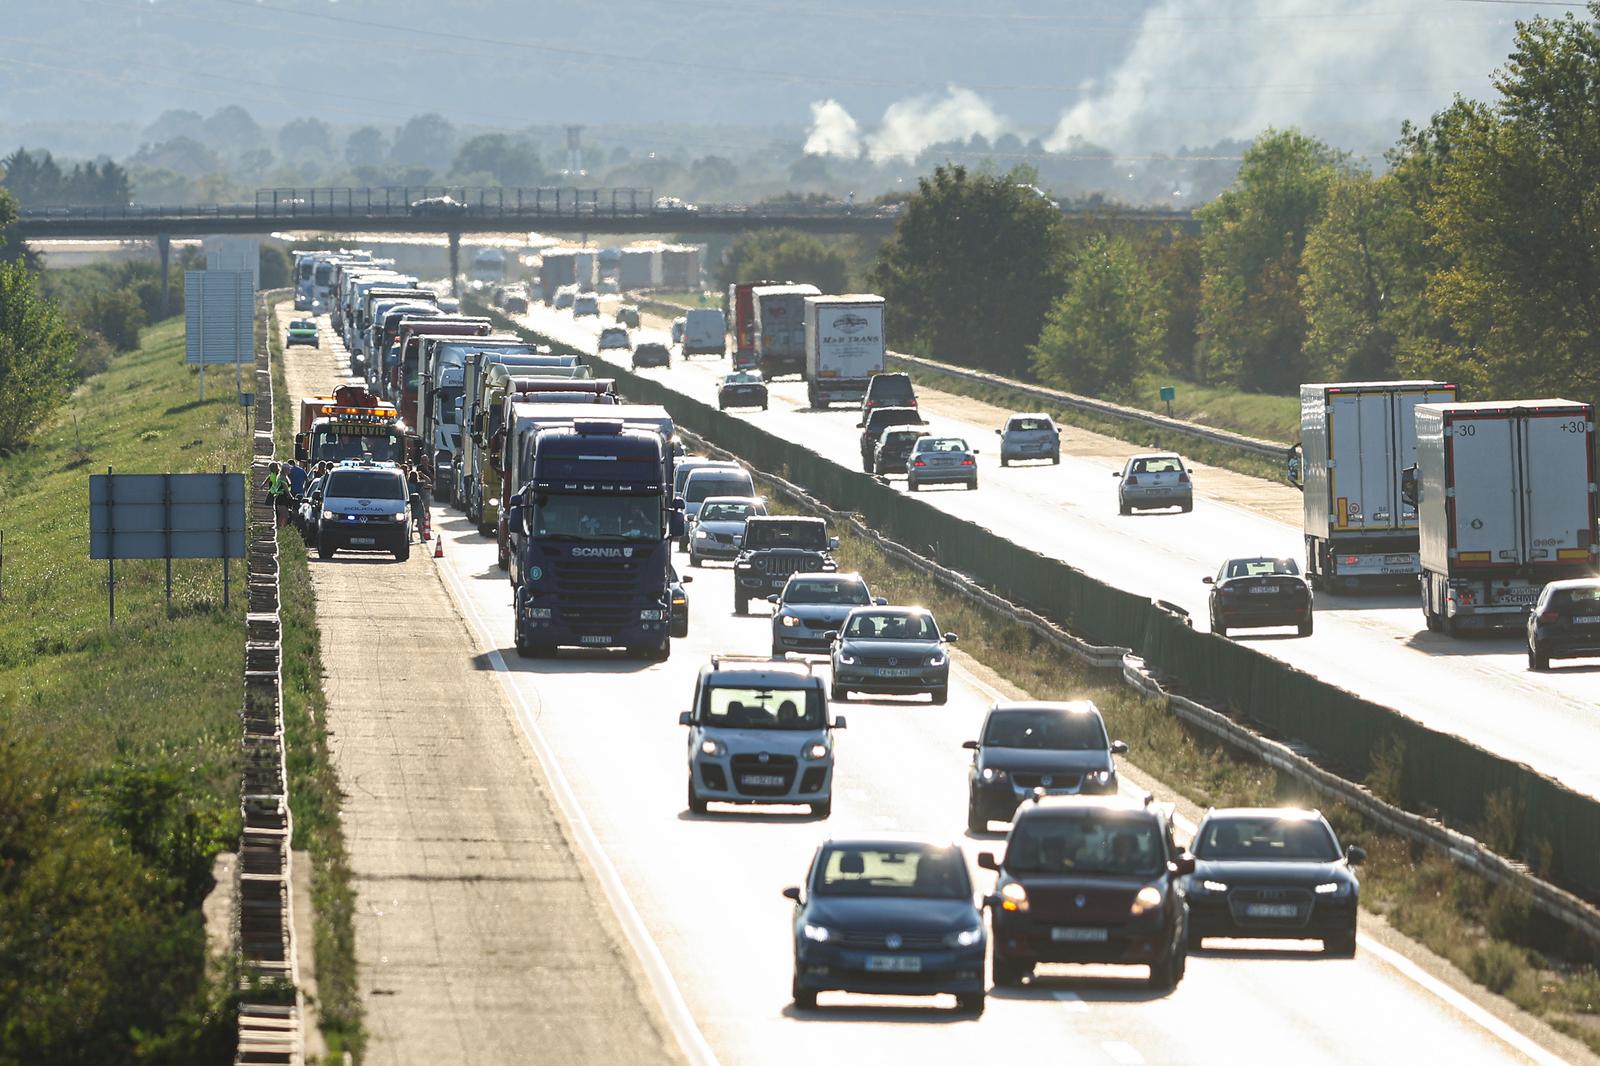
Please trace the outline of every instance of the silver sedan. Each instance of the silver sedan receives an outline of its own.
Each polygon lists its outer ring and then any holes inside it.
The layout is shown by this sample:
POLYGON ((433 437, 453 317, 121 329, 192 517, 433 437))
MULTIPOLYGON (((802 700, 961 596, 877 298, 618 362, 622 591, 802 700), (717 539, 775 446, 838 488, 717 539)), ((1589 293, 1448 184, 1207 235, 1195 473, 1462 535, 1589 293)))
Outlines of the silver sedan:
POLYGON ((968 489, 977 489, 978 475, 976 463, 977 449, 971 448, 962 438, 925 436, 916 441, 907 462, 907 491, 915 491, 930 484, 959 484, 968 489))
POLYGON ((949 673, 949 645, 958 639, 955 633, 942 633, 930 612, 921 607, 883 607, 873 606, 854 609, 834 637, 831 652, 832 677, 831 700, 845 701, 849 692, 904 694, 928 693, 936 706, 947 703, 949 673))

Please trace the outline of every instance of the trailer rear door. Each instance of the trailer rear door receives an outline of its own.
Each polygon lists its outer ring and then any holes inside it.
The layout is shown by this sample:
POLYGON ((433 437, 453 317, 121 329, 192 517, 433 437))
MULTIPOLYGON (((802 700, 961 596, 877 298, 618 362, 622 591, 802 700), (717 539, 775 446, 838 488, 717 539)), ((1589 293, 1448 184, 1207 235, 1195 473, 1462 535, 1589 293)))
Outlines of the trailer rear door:
POLYGON ((1457 562, 1463 567, 1513 564, 1520 561, 1522 537, 1518 518, 1522 481, 1518 456, 1517 423, 1508 415, 1453 412, 1445 419, 1448 505, 1452 524, 1457 562))
POLYGON ((1523 478, 1523 543, 1526 554, 1523 560, 1536 566, 1570 565, 1589 561, 1593 521, 1591 456, 1593 424, 1584 408, 1526 413, 1517 420, 1519 449, 1525 470, 1523 478))
POLYGON ((1391 395, 1385 392, 1342 391, 1330 393, 1328 407, 1331 467, 1330 475, 1334 530, 1384 530, 1392 527, 1397 486, 1392 485, 1396 442, 1391 395))

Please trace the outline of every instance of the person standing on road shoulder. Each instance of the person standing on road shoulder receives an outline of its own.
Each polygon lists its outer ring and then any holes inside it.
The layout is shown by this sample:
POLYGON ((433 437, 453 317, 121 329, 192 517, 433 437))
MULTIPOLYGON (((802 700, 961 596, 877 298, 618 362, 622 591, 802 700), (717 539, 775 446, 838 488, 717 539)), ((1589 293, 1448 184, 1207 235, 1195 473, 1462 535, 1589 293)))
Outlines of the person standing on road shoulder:
POLYGON ((283 473, 279 462, 271 462, 264 486, 268 499, 274 510, 277 529, 281 529, 286 524, 292 505, 292 494, 289 478, 283 473))
POLYGON ((413 515, 419 540, 426 544, 428 537, 428 516, 431 512, 432 496, 432 484, 426 473, 420 466, 413 465, 408 467, 408 480, 418 499, 413 505, 413 515))
POLYGON ((308 479, 304 464, 297 462, 288 463, 287 472, 290 484, 290 490, 293 498, 296 502, 303 496, 306 483, 308 479))

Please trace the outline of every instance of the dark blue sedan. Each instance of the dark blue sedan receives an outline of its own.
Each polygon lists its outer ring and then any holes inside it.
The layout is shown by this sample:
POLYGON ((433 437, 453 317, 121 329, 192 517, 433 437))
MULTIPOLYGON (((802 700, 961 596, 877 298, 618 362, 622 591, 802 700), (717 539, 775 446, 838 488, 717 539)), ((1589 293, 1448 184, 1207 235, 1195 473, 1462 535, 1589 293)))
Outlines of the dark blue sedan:
POLYGON ((960 1011, 981 1015, 985 1005, 986 932, 964 856, 959 846, 908 840, 829 840, 816 851, 804 888, 785 888, 784 896, 794 901, 795 967, 792 996, 797 1009, 814 1009, 819 991, 896 995, 955 994, 960 1011))

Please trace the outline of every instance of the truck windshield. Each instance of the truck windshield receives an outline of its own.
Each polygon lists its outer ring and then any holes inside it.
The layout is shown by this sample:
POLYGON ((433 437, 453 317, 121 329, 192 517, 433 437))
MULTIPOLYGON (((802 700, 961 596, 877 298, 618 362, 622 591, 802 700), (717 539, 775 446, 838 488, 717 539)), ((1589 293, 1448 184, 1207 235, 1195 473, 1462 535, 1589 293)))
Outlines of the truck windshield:
POLYGON ((462 387, 442 389, 437 393, 438 405, 438 419, 442 424, 453 425, 457 424, 459 411, 457 405, 462 395, 462 387))
POLYGON ((404 460, 403 442, 396 435, 347 435, 326 429, 318 432, 313 459, 321 461, 336 461, 348 459, 371 459, 375 461, 399 462, 404 460))
POLYGON ((823 727, 824 719, 820 690, 729 687, 708 687, 703 698, 702 724, 714 727, 736 729, 776 729, 815 730, 823 727))
POLYGON ((660 496, 614 496, 550 494, 536 497, 531 524, 535 536, 559 539, 658 542, 665 538, 660 496))

